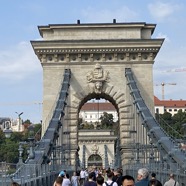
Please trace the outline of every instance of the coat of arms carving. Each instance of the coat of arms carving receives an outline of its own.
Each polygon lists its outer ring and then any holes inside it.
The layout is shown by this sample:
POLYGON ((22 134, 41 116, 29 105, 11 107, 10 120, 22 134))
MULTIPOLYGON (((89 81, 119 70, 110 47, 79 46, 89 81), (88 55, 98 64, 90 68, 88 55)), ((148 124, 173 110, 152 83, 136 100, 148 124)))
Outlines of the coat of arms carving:
POLYGON ((87 76, 87 80, 90 85, 91 83, 91 87, 93 87, 93 91, 98 94, 100 94, 102 92, 103 86, 105 82, 108 82, 109 78, 109 73, 108 71, 104 71, 102 67, 99 63, 97 63, 94 68, 93 70, 88 72, 86 78, 87 76))

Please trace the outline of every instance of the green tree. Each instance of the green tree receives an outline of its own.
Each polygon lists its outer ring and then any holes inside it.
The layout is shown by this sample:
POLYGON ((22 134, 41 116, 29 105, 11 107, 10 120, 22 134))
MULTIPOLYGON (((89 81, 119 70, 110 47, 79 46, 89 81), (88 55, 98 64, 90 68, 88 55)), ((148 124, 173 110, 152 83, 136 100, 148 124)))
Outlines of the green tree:
POLYGON ((113 115, 111 114, 106 113, 108 112, 103 112, 103 115, 100 117, 101 123, 103 126, 103 127, 110 128, 112 127, 114 123, 113 119, 113 115))
POLYGON ((185 122, 186 124, 186 113, 182 111, 182 109, 181 109, 179 110, 178 110, 177 114, 176 114, 172 117, 173 127, 177 132, 183 135, 184 134, 184 130, 182 130, 183 128, 182 124, 183 125, 185 122))
POLYGON ((23 123, 30 124, 32 124, 30 120, 28 118, 27 120, 23 121, 23 123))
POLYGON ((172 114, 168 112, 163 113, 165 114, 160 114, 160 115, 163 119, 164 120, 169 124, 171 125, 172 123, 172 114))
POLYGON ((168 135, 173 137, 175 138, 179 138, 179 139, 183 137, 184 132, 183 127, 183 123, 186 123, 186 113, 181 110, 183 109, 180 109, 177 113, 172 116, 172 114, 168 112, 166 112, 163 114, 156 114, 156 118, 162 128, 166 131, 168 135))
POLYGON ((0 128, 0 145, 4 143, 5 141, 5 136, 2 130, 0 128))
POLYGON ((10 139, 6 139, 6 142, 4 148, 4 161, 13 163, 17 163, 18 161, 18 155, 19 157, 18 152, 18 142, 14 141, 13 141, 10 139))

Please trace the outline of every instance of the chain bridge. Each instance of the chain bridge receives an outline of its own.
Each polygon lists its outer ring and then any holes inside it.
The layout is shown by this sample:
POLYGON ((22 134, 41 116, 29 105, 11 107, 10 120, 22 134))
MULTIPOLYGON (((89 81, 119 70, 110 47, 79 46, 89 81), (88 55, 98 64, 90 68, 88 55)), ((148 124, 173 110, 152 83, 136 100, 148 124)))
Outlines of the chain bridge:
MULTIPOLYGON (((73 171, 79 169, 80 165, 78 139, 78 124, 79 112, 82 106, 89 100, 94 98, 98 99, 103 98, 111 102, 115 107, 117 111, 119 120, 119 134, 117 137, 117 143, 115 147, 115 155, 114 168, 123 167, 124 173, 136 176, 136 172, 138 168, 147 167, 150 172, 156 172, 159 179, 163 182, 167 180, 169 173, 174 172, 180 183, 186 183, 186 156, 185 151, 181 149, 178 142, 164 131, 154 117, 153 88, 153 66, 155 58, 160 49, 164 39, 151 38, 156 26, 156 25, 142 22, 136 23, 110 23, 88 24, 81 24, 79 20, 76 24, 54 24, 38 27, 42 40, 31 41, 34 51, 40 61, 43 68, 43 109, 42 138, 34 147, 33 155, 29 157, 25 163, 18 166, 17 171, 9 177, 23 185, 51 185, 60 170, 73 171)), ((103 164, 105 169, 109 167, 107 145, 108 144, 104 144, 103 164)))

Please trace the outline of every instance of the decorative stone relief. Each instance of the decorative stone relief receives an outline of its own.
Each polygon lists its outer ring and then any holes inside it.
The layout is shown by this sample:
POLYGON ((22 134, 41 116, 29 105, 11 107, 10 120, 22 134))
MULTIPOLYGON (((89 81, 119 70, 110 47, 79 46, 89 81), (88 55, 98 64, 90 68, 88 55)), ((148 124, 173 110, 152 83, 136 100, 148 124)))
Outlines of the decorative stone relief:
POLYGON ((100 94, 102 92, 103 86, 105 82, 108 82, 109 78, 109 73, 108 71, 104 71, 100 64, 98 62, 95 66, 95 68, 93 70, 88 72, 86 78, 87 76, 87 80, 91 89, 93 89, 92 91, 96 93, 96 94, 100 94))
POLYGON ((93 154, 97 154, 99 149, 99 147, 95 144, 94 144, 91 149, 93 154))

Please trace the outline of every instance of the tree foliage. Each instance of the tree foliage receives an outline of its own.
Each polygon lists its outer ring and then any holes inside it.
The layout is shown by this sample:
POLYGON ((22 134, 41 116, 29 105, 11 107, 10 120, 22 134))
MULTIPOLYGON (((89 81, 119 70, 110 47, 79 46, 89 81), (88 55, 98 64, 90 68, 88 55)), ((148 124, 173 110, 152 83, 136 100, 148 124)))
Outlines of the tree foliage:
POLYGON ((106 112, 103 112, 103 114, 100 118, 101 122, 101 125, 107 128, 112 127, 114 123, 113 119, 113 115, 106 112))
POLYGON ((159 122, 161 126, 169 135, 174 137, 177 138, 184 137, 182 136, 186 135, 186 129, 183 128, 183 124, 186 123, 186 112, 183 112, 181 108, 177 113, 172 116, 170 113, 166 112, 163 114, 156 114, 156 118, 158 122, 159 122))
MULTIPOLYGON (((22 142, 27 141, 29 134, 29 133, 28 129, 23 132, 14 132, 12 133, 10 138, 5 138, 5 135, 1 129, 0 130, 0 162, 16 163, 18 162, 19 152, 18 153, 19 142, 22 142)), ((34 134, 33 134, 36 139, 36 140, 40 140, 41 134, 39 129, 41 128, 41 124, 35 124, 34 127, 34 134), (37 137, 36 135, 37 133, 37 137)), ((23 159, 26 159, 27 157, 27 151, 28 145, 24 145, 23 149, 24 149, 23 155, 23 159)))

